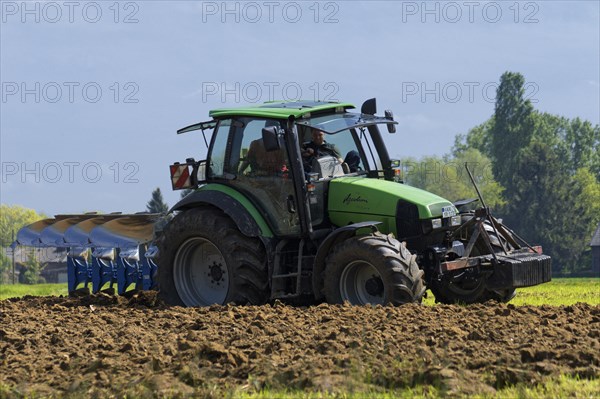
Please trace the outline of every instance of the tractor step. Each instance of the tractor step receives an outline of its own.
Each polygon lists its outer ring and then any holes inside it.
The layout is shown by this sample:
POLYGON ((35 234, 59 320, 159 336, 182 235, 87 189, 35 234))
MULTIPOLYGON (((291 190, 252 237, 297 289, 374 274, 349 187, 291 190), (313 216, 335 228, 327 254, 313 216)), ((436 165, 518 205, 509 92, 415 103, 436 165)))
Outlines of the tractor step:
POLYGON ((299 275, 298 271, 293 273, 286 274, 280 275, 273 275, 272 278, 275 279, 280 279, 294 277, 300 276, 299 275))
POLYGON ((284 270, 294 267, 296 271, 272 275, 271 294, 271 299, 285 299, 296 298, 300 296, 302 291, 303 263, 314 260, 314 255, 304 255, 306 242, 302 239, 296 243, 292 241, 281 240, 275 251, 275 260, 274 273, 279 273, 284 270), (291 244, 293 249, 283 250, 291 244), (285 284, 285 279, 291 279, 289 283, 285 284))

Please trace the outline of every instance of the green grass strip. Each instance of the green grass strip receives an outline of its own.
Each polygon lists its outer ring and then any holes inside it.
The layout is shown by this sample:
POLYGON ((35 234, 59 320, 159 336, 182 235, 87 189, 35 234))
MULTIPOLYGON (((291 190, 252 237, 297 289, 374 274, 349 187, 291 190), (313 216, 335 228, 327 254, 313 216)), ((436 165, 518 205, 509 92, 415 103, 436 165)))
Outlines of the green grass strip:
MULTIPOLYGON (((572 305, 578 302, 583 302, 592 305, 600 305, 600 278, 557 278, 548 283, 532 287, 517 289, 517 296, 510 303, 517 306, 526 305, 541 306, 539 305, 565 306, 572 305)), ((68 294, 67 284, 47 284, 31 285, 17 284, 15 285, 0 285, 0 300, 15 297, 21 297, 26 295, 39 296, 55 296, 68 294)), ((424 300, 424 304, 429 305, 435 305, 435 300, 433 294, 428 290, 428 297, 424 300)))

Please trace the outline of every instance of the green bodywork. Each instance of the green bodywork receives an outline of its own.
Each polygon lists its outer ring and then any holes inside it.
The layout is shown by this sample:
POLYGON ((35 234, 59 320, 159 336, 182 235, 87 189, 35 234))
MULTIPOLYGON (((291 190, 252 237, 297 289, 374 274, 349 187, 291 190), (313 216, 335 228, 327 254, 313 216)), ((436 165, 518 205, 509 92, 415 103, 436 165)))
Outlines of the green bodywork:
POLYGON ((458 213, 455 207, 448 200, 423 190, 391 181, 362 177, 340 177, 332 180, 329 185, 328 208, 329 217, 332 223, 339 226, 366 221, 381 221, 380 230, 384 232, 391 232, 396 234, 396 209, 398 200, 403 200, 416 205, 418 210, 420 219, 430 219, 442 216, 442 207, 450 207, 458 213))
POLYGON ((231 197, 241 204, 252 217, 255 220, 261 231, 261 235, 265 237, 272 237, 274 236, 272 232, 261 213, 257 209, 243 194, 231 187, 220 184, 212 183, 201 186, 197 191, 207 191, 209 190, 218 191, 231 197))
MULTIPOLYGON (((330 181, 327 209, 330 221, 336 226, 340 226, 367 221, 378 221, 382 223, 377 227, 381 232, 397 234, 396 227, 396 207, 399 199, 415 204, 419 212, 419 219, 426 219, 437 218, 442 216, 441 208, 450 206, 458 213, 455 207, 448 200, 423 190, 395 182, 364 177, 339 177, 330 181)), ((261 231, 261 235, 267 237, 275 236, 260 211, 241 193, 235 189, 221 184, 211 183, 202 186, 197 190, 202 191, 212 190, 221 192, 231 197, 241 204, 257 223, 261 231)))

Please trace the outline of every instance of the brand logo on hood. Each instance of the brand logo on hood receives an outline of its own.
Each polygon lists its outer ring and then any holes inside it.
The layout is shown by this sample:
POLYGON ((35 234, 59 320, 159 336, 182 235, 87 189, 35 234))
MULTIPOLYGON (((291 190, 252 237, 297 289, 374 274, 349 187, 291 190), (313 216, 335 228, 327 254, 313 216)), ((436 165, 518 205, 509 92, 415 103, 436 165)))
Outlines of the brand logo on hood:
POLYGON ((349 194, 344 198, 343 203, 343 204, 348 205, 352 203, 361 203, 368 204, 368 200, 364 198, 363 199, 360 195, 354 196, 351 194, 349 194))

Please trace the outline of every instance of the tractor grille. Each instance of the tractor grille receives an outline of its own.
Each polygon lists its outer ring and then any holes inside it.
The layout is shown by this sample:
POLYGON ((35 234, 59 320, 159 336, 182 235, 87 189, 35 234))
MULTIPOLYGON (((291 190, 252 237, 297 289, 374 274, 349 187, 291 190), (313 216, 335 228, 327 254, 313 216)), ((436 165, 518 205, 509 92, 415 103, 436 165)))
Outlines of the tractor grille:
POLYGON ((499 263, 496 267, 494 273, 488 281, 488 285, 493 288, 524 287, 531 286, 547 282, 551 280, 551 276, 552 264, 550 256, 528 252, 515 252, 508 256, 500 255, 497 256, 499 263))
POLYGON ((417 206, 411 203, 399 199, 397 206, 396 214, 397 232, 398 237, 400 240, 418 236, 422 234, 417 206))

